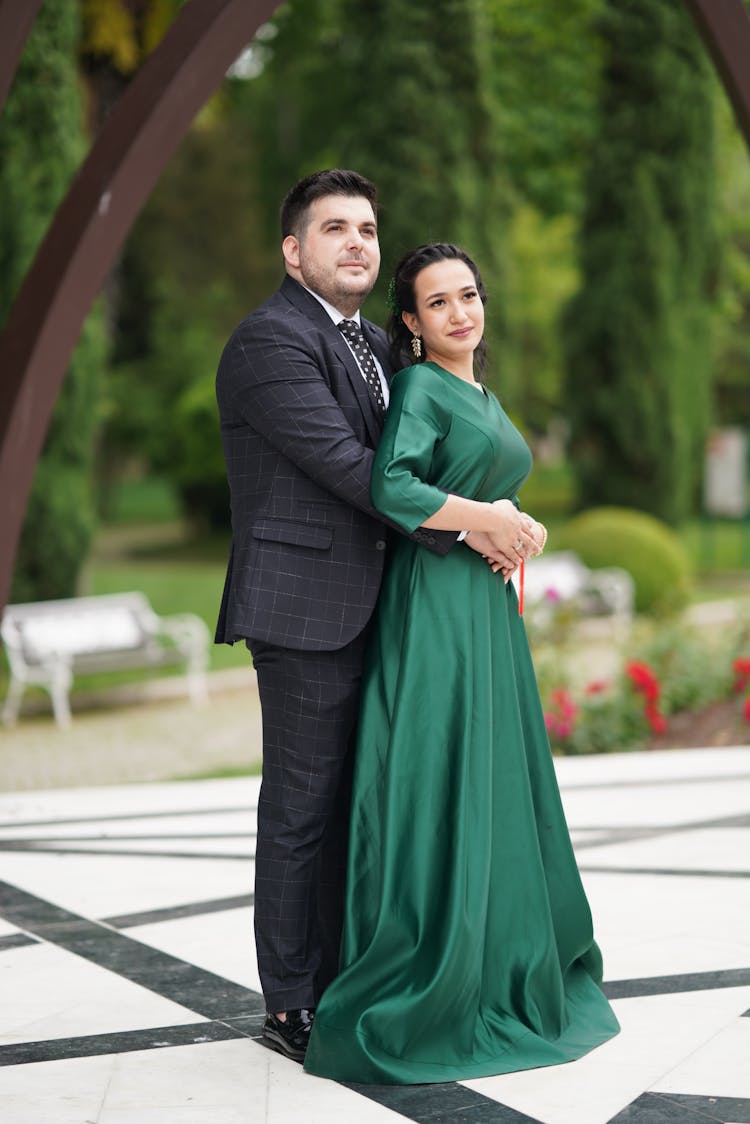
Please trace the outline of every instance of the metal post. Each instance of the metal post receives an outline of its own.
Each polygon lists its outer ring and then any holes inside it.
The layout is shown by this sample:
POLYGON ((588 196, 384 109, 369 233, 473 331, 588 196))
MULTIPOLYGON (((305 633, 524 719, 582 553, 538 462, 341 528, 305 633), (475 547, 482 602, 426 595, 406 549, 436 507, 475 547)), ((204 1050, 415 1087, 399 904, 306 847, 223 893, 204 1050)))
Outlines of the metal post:
POLYGON ((0 111, 3 106, 13 81, 27 38, 44 0, 0 0, 0 111))
POLYGON ((738 124, 750 149, 750 11, 742 0, 684 0, 685 5, 691 13, 722 81, 735 112, 738 124))

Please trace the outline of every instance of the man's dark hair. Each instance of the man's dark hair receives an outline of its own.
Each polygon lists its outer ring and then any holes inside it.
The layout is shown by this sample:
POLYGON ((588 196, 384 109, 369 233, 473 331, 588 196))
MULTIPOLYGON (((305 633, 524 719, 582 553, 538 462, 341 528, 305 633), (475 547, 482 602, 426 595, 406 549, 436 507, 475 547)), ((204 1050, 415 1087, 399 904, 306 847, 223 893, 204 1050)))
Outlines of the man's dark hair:
POLYGON ((280 218, 282 239, 290 235, 301 238, 309 221, 309 208, 317 199, 331 195, 355 197, 363 197, 371 203, 374 213, 377 205, 377 189, 373 183, 355 171, 338 169, 330 169, 316 172, 302 179, 289 191, 282 203, 280 211, 280 218))

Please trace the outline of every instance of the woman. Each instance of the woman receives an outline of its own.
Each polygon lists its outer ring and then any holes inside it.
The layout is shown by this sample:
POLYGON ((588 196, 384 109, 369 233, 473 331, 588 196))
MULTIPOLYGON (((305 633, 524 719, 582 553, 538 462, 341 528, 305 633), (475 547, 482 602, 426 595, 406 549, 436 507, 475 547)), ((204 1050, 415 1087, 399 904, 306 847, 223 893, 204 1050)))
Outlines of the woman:
POLYGON ((489 533, 504 554, 504 573, 494 573, 476 552, 458 546, 441 558, 402 537, 395 543, 384 580, 365 670, 355 775, 341 973, 325 993, 316 1013, 304 1068, 321 1076, 367 1083, 420 1083, 475 1078, 572 1060, 617 1033, 618 1023, 600 989, 601 960, 566 826, 516 592, 508 577, 518 560, 543 546, 544 528, 518 512, 512 501, 531 466, 529 449, 496 400, 475 378, 474 365, 483 361, 484 289, 476 265, 456 246, 434 243, 411 252, 399 263, 394 280, 393 351, 401 367, 408 346, 422 361, 397 373, 372 475, 374 505, 408 531, 423 526, 489 533))

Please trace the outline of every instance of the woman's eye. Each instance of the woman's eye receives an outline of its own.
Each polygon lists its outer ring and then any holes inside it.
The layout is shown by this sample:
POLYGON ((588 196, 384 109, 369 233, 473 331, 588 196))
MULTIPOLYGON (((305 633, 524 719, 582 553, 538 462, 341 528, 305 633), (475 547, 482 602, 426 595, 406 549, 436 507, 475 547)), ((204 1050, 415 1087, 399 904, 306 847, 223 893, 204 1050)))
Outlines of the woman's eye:
POLYGON ((430 306, 432 308, 436 308, 441 307, 444 303, 444 301, 440 298, 431 303, 430 306))
POLYGON ((471 300, 475 299, 477 295, 476 291, 471 291, 464 294, 464 300, 471 300))

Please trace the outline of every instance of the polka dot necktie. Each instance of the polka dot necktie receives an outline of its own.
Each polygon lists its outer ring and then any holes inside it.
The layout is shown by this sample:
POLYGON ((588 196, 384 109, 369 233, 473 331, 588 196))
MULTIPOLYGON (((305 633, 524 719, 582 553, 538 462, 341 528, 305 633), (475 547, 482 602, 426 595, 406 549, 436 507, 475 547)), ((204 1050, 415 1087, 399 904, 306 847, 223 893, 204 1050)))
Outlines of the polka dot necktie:
POLYGON ((372 353, 361 329, 356 321, 344 319, 339 322, 338 327, 351 347, 364 378, 372 399, 379 414, 384 414, 386 408, 380 379, 372 353))

